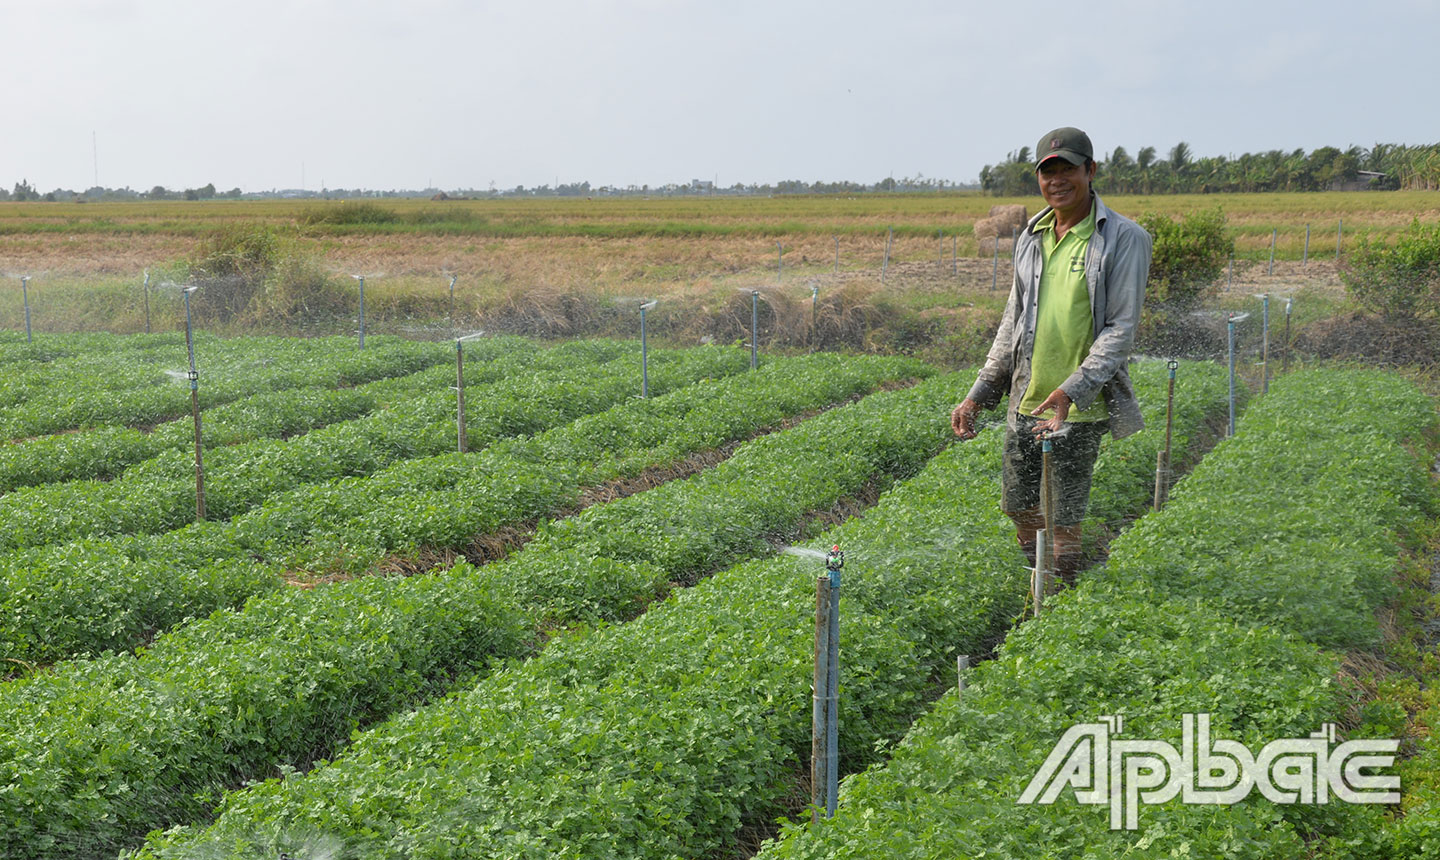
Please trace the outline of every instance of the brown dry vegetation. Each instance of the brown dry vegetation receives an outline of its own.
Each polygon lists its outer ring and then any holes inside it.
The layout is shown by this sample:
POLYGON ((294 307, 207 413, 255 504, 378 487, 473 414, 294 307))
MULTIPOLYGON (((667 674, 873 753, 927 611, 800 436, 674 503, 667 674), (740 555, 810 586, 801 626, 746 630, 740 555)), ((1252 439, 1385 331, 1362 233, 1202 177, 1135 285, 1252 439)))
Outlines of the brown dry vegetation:
MULTIPOLYGON (((996 203, 1035 206, 1037 199, 1010 201, 971 195, 761 198, 759 199, 484 200, 443 203, 403 200, 366 201, 401 220, 390 224, 329 225, 313 217, 347 204, 283 201, 122 204, 0 204, 0 275, 29 274, 32 320, 36 331, 143 330, 141 276, 148 267, 160 280, 193 255, 208 232, 228 224, 272 230, 283 239, 285 252, 331 274, 340 298, 321 311, 278 319, 263 309, 237 320, 199 319, 201 326, 223 332, 337 333, 354 330, 350 274, 366 274, 367 329, 438 338, 460 329, 485 328, 549 337, 636 334, 640 300, 662 300, 650 317, 652 335, 677 343, 749 340, 750 290, 759 290, 762 348, 844 347, 889 352, 918 352, 943 363, 973 361, 981 355, 1000 309, 1011 269, 1005 254, 984 254, 971 229, 996 203), (896 228, 890 259, 885 259, 888 227, 896 228), (448 275, 458 276, 452 310, 448 275), (783 248, 783 272, 777 272, 777 241, 783 248)), ((1346 309, 1334 251, 1336 220, 1344 218, 1347 246, 1357 235, 1386 236, 1416 218, 1440 218, 1440 192, 1149 197, 1106 199, 1120 211, 1178 213, 1221 204, 1236 240, 1239 259, 1217 285, 1216 303, 1243 308, 1254 293, 1305 294, 1309 321, 1321 304, 1327 316, 1346 309), (1272 274, 1268 249, 1274 225, 1281 230, 1272 274), (1302 263, 1305 224, 1313 224, 1308 258, 1302 263)), ((0 328, 19 329, 24 323, 18 280, 0 281, 0 328)), ((152 293, 153 328, 174 329, 183 322, 177 299, 152 293)))

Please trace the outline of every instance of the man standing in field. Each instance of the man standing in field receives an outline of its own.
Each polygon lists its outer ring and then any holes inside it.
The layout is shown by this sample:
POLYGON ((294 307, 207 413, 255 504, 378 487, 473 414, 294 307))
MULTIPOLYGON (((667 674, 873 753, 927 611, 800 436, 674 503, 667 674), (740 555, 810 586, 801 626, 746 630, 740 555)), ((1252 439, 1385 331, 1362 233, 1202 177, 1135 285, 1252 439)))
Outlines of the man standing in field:
POLYGON ((1118 439, 1142 429, 1143 423, 1126 368, 1139 318, 1151 260, 1152 241, 1146 230, 1107 208, 1090 187, 1097 171, 1091 141, 1082 130, 1065 126, 1043 136, 1037 146, 1036 176, 1047 207, 1026 225, 1016 241, 1012 289, 997 334, 976 383, 952 413, 952 427, 961 440, 975 437, 975 416, 1010 394, 1003 459, 1002 508, 1016 525, 1018 542, 1032 566, 1035 562, 1037 530, 1045 527, 1040 507, 1041 441, 1047 434, 1052 441, 1056 574, 1072 586, 1081 565, 1080 525, 1087 507, 1093 467, 1104 432, 1118 439))

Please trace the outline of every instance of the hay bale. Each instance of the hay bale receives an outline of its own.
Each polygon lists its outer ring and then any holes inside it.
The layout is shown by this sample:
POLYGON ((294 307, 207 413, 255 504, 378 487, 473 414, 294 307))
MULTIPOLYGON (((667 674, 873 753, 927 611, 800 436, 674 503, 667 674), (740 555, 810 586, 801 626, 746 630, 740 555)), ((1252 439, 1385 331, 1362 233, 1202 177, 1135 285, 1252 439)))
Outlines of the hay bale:
MULTIPOLYGON (((973 226, 974 236, 978 241, 991 240, 995 239, 1000 233, 1001 222, 993 216, 976 220, 973 226)), ((1005 233, 1009 233, 1008 225, 1006 225, 1005 233)))
MULTIPOLYGON (((1028 215, 1027 208, 1021 204, 992 205, 988 217, 995 219, 1006 227, 1022 227, 1028 222, 1028 215)), ((999 234, 1003 235, 1006 230, 1001 230, 999 234)))

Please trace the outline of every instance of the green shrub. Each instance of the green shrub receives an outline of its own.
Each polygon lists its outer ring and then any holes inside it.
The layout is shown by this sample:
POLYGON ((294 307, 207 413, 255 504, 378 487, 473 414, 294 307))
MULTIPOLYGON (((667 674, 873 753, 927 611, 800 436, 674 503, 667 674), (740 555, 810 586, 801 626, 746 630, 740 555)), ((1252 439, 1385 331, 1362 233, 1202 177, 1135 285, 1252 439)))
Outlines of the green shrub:
POLYGON ((335 206, 325 206, 308 209, 299 219, 301 226, 332 225, 381 224, 395 223, 401 219, 398 213, 374 203, 362 202, 358 203, 346 202, 335 206))
POLYGON ((1351 298, 1367 309, 1388 317, 1419 319, 1440 317, 1440 224, 1422 225, 1417 218, 1392 244, 1373 243, 1363 237, 1350 255, 1341 275, 1351 298))
POLYGON ((337 317, 353 313, 356 292, 350 284, 341 282, 327 273, 315 261, 302 257, 286 256, 275 268, 270 277, 266 279, 264 293, 264 312, 270 319, 292 320, 296 318, 337 317))
POLYGON ((1234 250, 1234 241, 1226 232, 1224 212, 1217 208, 1186 214, 1178 222, 1166 215, 1150 212, 1140 217, 1139 222, 1154 238, 1153 254, 1147 291, 1147 301, 1167 304, 1190 305, 1201 299, 1219 276, 1234 250))
POLYGON ((268 278, 282 259, 282 253, 277 235, 272 228, 262 225, 239 224, 222 227, 201 238, 196 255, 189 263, 189 274, 201 288, 191 298, 192 308, 197 318, 207 322, 225 322, 247 314, 268 278))

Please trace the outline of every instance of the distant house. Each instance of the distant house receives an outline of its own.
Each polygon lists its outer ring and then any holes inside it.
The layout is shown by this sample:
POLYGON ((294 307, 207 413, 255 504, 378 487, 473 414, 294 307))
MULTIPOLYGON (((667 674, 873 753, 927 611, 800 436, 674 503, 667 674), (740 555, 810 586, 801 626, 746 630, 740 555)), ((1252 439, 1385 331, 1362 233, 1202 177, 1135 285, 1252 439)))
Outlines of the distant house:
POLYGON ((1380 184, 1385 177, 1386 173, 1362 170, 1357 172, 1357 178, 1350 180, 1335 180, 1330 185, 1330 191, 1360 191, 1369 190, 1380 184))

